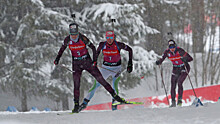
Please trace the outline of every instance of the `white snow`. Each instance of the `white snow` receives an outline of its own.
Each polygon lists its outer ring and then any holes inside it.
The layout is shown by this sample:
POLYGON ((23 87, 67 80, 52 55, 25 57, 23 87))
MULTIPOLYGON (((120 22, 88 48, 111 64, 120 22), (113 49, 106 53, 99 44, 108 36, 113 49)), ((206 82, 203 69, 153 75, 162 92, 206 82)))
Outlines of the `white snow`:
POLYGON ((164 0, 162 1, 168 4, 178 4, 182 1, 180 0, 164 0))
POLYGON ((27 25, 23 24, 22 23, 19 27, 16 38, 17 41, 21 35, 22 37, 22 33, 25 27, 26 29, 27 25))
MULTIPOLYGON (((98 17, 102 16, 102 21, 107 22, 103 24, 106 25, 110 24, 109 23, 109 19, 115 19, 121 21, 126 21, 125 24, 129 24, 132 26, 128 27, 127 26, 127 30, 130 35, 138 34, 138 35, 140 39, 143 33, 144 35, 148 33, 153 34, 159 33, 159 31, 148 26, 144 24, 143 19, 139 14, 132 12, 135 11, 140 10, 141 12, 146 10, 147 9, 136 4, 122 4, 124 5, 109 3, 101 3, 103 4, 93 5, 91 6, 93 7, 85 8, 82 12, 82 20, 84 23, 86 19, 87 20, 88 17, 92 16, 92 20, 95 21, 98 17), (125 19, 126 17, 126 20, 122 20, 125 19)), ((118 21, 116 21, 115 24, 115 26, 119 26, 120 25, 118 21)))
POLYGON ((148 50, 147 52, 144 48, 137 46, 133 46, 132 49, 133 49, 133 53, 134 57, 133 56, 134 61, 135 62, 133 62, 136 69, 133 71, 137 74, 141 74, 141 73, 149 71, 149 69, 152 69, 154 65, 154 63, 157 59, 158 55, 153 51, 148 52, 148 50))
POLYGON ((32 0, 30 1, 40 7, 44 7, 44 5, 42 1, 40 0, 32 0))
POLYGON ((9 56, 7 54, 5 58, 5 62, 7 65, 10 61, 9 56))
POLYGON ((0 34, 2 38, 5 38, 6 37, 2 29, 0 29, 0 34))
POLYGON ((46 34, 51 36, 49 37, 56 38, 56 36, 52 35, 57 33, 58 32, 51 30, 36 30, 36 32, 39 32, 41 34, 46 34))
POLYGON ((55 67, 55 66, 52 65, 51 67, 51 64, 49 62, 47 63, 42 65, 40 69, 41 71, 47 74, 51 74, 55 67))
POLYGON ((203 106, 196 107, 192 106, 183 107, 169 108, 144 108, 138 107, 121 110, 113 111, 83 111, 77 114, 67 114, 71 111, 67 111, 37 112, 17 112, 13 113, 7 112, 0 112, 0 124, 136 124, 134 123, 141 124, 220 124, 220 102, 215 103, 207 103, 203 106), (58 112, 62 115, 57 115, 58 112))

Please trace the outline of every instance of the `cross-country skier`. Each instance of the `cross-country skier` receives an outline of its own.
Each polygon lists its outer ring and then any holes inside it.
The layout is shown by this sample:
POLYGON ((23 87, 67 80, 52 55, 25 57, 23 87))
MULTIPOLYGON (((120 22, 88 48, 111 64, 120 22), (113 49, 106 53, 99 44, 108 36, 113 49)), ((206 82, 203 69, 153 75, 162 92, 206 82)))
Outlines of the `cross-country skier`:
POLYGON ((80 86, 80 80, 82 73, 83 70, 85 70, 89 72, 92 76, 94 76, 97 81, 101 83, 100 84, 104 86, 104 87, 111 95, 116 101, 124 103, 125 101, 124 99, 119 97, 115 92, 111 86, 103 77, 99 70, 96 66, 93 66, 93 64, 95 64, 97 60, 96 54, 96 50, 95 46, 91 43, 89 39, 78 31, 78 24, 74 23, 71 23, 69 26, 69 31, 70 35, 66 36, 66 37, 62 45, 54 62, 55 65, 58 65, 60 59, 63 53, 67 46, 71 50, 72 56, 72 68, 73 72, 74 88, 74 101, 75 105, 73 110, 71 111, 74 113, 78 113, 79 111, 79 106, 80 86), (91 58, 88 52, 87 46, 91 48, 93 52, 93 61, 91 58))
POLYGON ((178 100, 177 105, 181 106, 182 105, 183 87, 183 83, 186 77, 187 77, 187 73, 188 72, 190 71, 190 65, 187 63, 193 60, 193 58, 186 52, 182 48, 178 47, 174 40, 170 40, 168 41, 169 47, 169 49, 165 50, 161 59, 157 60, 156 63, 158 65, 162 64, 162 63, 166 57, 173 63, 173 68, 171 80, 171 93, 172 103, 170 107, 174 107, 176 106, 176 102, 175 97, 176 97, 176 93, 175 88, 176 90, 176 86, 178 83, 178 100), (187 69, 187 71, 186 73, 185 66, 187 69))
MULTIPOLYGON (((106 40, 108 41, 100 42, 99 44, 96 57, 98 58, 99 55, 102 50, 104 60, 102 66, 102 68, 100 68, 100 72, 101 72, 104 79, 106 79, 111 76, 113 77, 112 84, 113 88, 116 92, 118 95, 118 83, 120 79, 119 75, 121 72, 121 61, 120 50, 123 49, 129 52, 129 59, 127 67, 127 72, 130 73, 132 72, 132 51, 131 47, 128 46, 121 42, 116 41, 114 31, 113 31, 109 30, 111 31, 106 31, 106 40)), ((95 82, 92 88, 90 89, 88 94, 81 105, 80 106, 81 109, 85 109, 88 103, 94 95, 94 94, 99 87, 100 87, 100 83, 95 81, 95 82)), ((112 105, 112 110, 116 110, 117 109, 117 105, 112 105)), ((113 97, 112 102, 113 104, 115 101, 113 97)))

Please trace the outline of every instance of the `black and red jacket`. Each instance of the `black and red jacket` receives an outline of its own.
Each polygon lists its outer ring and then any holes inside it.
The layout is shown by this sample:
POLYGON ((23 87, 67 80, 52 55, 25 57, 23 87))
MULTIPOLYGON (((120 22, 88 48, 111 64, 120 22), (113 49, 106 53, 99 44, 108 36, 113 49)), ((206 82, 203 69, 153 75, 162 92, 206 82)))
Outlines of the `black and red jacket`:
POLYGON ((80 33, 79 32, 79 37, 77 42, 75 42, 70 39, 70 35, 66 36, 66 37, 58 53, 57 57, 60 58, 62 55, 67 46, 68 46, 71 51, 73 60, 77 60, 75 59, 80 58, 86 57, 90 58, 90 56, 88 52, 88 50, 86 46, 88 46, 92 49, 93 55, 93 60, 97 61, 96 53, 96 49, 94 45, 90 42, 88 38, 80 33))
POLYGON ((109 66, 116 66, 121 65, 121 59, 120 50, 123 49, 129 52, 129 61, 132 61, 132 57, 133 53, 131 47, 128 47, 130 46, 123 44, 125 43, 119 42, 114 40, 114 41, 111 45, 106 42, 108 41, 100 42, 98 47, 97 50, 97 54, 96 56, 98 57, 102 49, 103 56, 104 54, 104 59, 103 64, 109 66))
MULTIPOLYGON (((187 59, 187 62, 188 62, 192 61, 193 59, 186 51, 179 47, 176 47, 175 51, 173 52, 172 53, 169 49, 165 50, 163 54, 161 59, 159 59, 160 64, 165 60, 163 59, 168 58, 172 63, 174 67, 180 67, 184 65, 184 62, 180 59, 183 57, 187 59)), ((187 63, 185 63, 187 64, 189 63, 187 63)))

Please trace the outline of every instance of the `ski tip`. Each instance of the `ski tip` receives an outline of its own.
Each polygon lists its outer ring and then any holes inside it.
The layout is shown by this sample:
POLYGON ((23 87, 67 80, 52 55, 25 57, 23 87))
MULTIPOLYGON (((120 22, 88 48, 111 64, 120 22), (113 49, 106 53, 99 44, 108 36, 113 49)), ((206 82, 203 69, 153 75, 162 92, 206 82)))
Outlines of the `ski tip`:
POLYGON ((143 105, 145 103, 141 102, 137 102, 131 101, 127 101, 124 103, 122 103, 118 102, 111 105, 117 105, 130 104, 139 105, 143 105))
POLYGON ((57 115, 71 115, 76 113, 69 112, 67 113, 57 113, 57 115))

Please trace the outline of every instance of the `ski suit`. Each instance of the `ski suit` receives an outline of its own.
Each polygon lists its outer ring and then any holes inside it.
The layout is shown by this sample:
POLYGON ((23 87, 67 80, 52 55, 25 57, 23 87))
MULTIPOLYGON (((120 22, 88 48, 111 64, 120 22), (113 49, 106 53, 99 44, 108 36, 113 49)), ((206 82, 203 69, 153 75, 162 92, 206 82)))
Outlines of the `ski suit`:
MULTIPOLYGON (((131 62, 132 58, 132 50, 129 46, 124 44, 125 43, 119 42, 114 40, 112 44, 110 45, 106 42, 108 41, 102 42, 101 41, 98 47, 97 52, 96 58, 97 57, 98 57, 102 49, 102 52, 104 56, 104 60, 102 66, 104 68, 100 68, 100 71, 105 80, 106 79, 111 76, 112 76, 113 80, 112 81, 112 86, 116 93, 118 94, 118 83, 120 79, 119 75, 121 72, 121 61, 120 50, 123 49, 129 52, 129 59, 131 62), (110 70, 112 71, 109 71, 110 70)), ((88 95, 86 97, 87 100, 91 100, 91 99, 94 95, 94 94, 99 87, 100 87, 100 83, 95 81, 94 85, 93 86, 89 91, 88 95)))
POLYGON ((183 82, 187 76, 187 73, 188 71, 189 74, 190 69, 190 65, 187 63, 193 60, 193 58, 186 52, 181 48, 177 46, 174 52, 172 52, 168 49, 164 51, 162 58, 159 60, 160 64, 163 62, 166 57, 173 63, 173 67, 171 81, 171 95, 172 101, 175 101, 176 93, 175 88, 176 90, 176 86, 178 83, 178 99, 182 99, 183 91, 183 82), (181 57, 185 57, 187 61, 185 64, 181 59, 181 57), (185 67, 186 65, 187 71, 187 72, 186 72, 185 67))
POLYGON ((80 90, 80 80, 82 73, 83 69, 84 70, 88 71, 91 75, 95 77, 96 80, 100 82, 101 86, 102 84, 106 90, 112 95, 116 94, 115 93, 113 89, 109 83, 105 80, 99 70, 96 66, 92 66, 92 60, 88 52, 87 46, 91 48, 93 52, 93 61, 96 61, 97 57, 96 56, 96 49, 94 45, 90 42, 88 38, 80 33, 79 32, 79 37, 77 42, 75 42, 71 40, 70 35, 66 37, 58 53, 58 56, 56 57, 60 58, 62 55, 67 46, 68 46, 71 51, 72 55, 72 69, 74 72, 73 71, 74 89, 74 100, 75 102, 79 102, 80 90))

